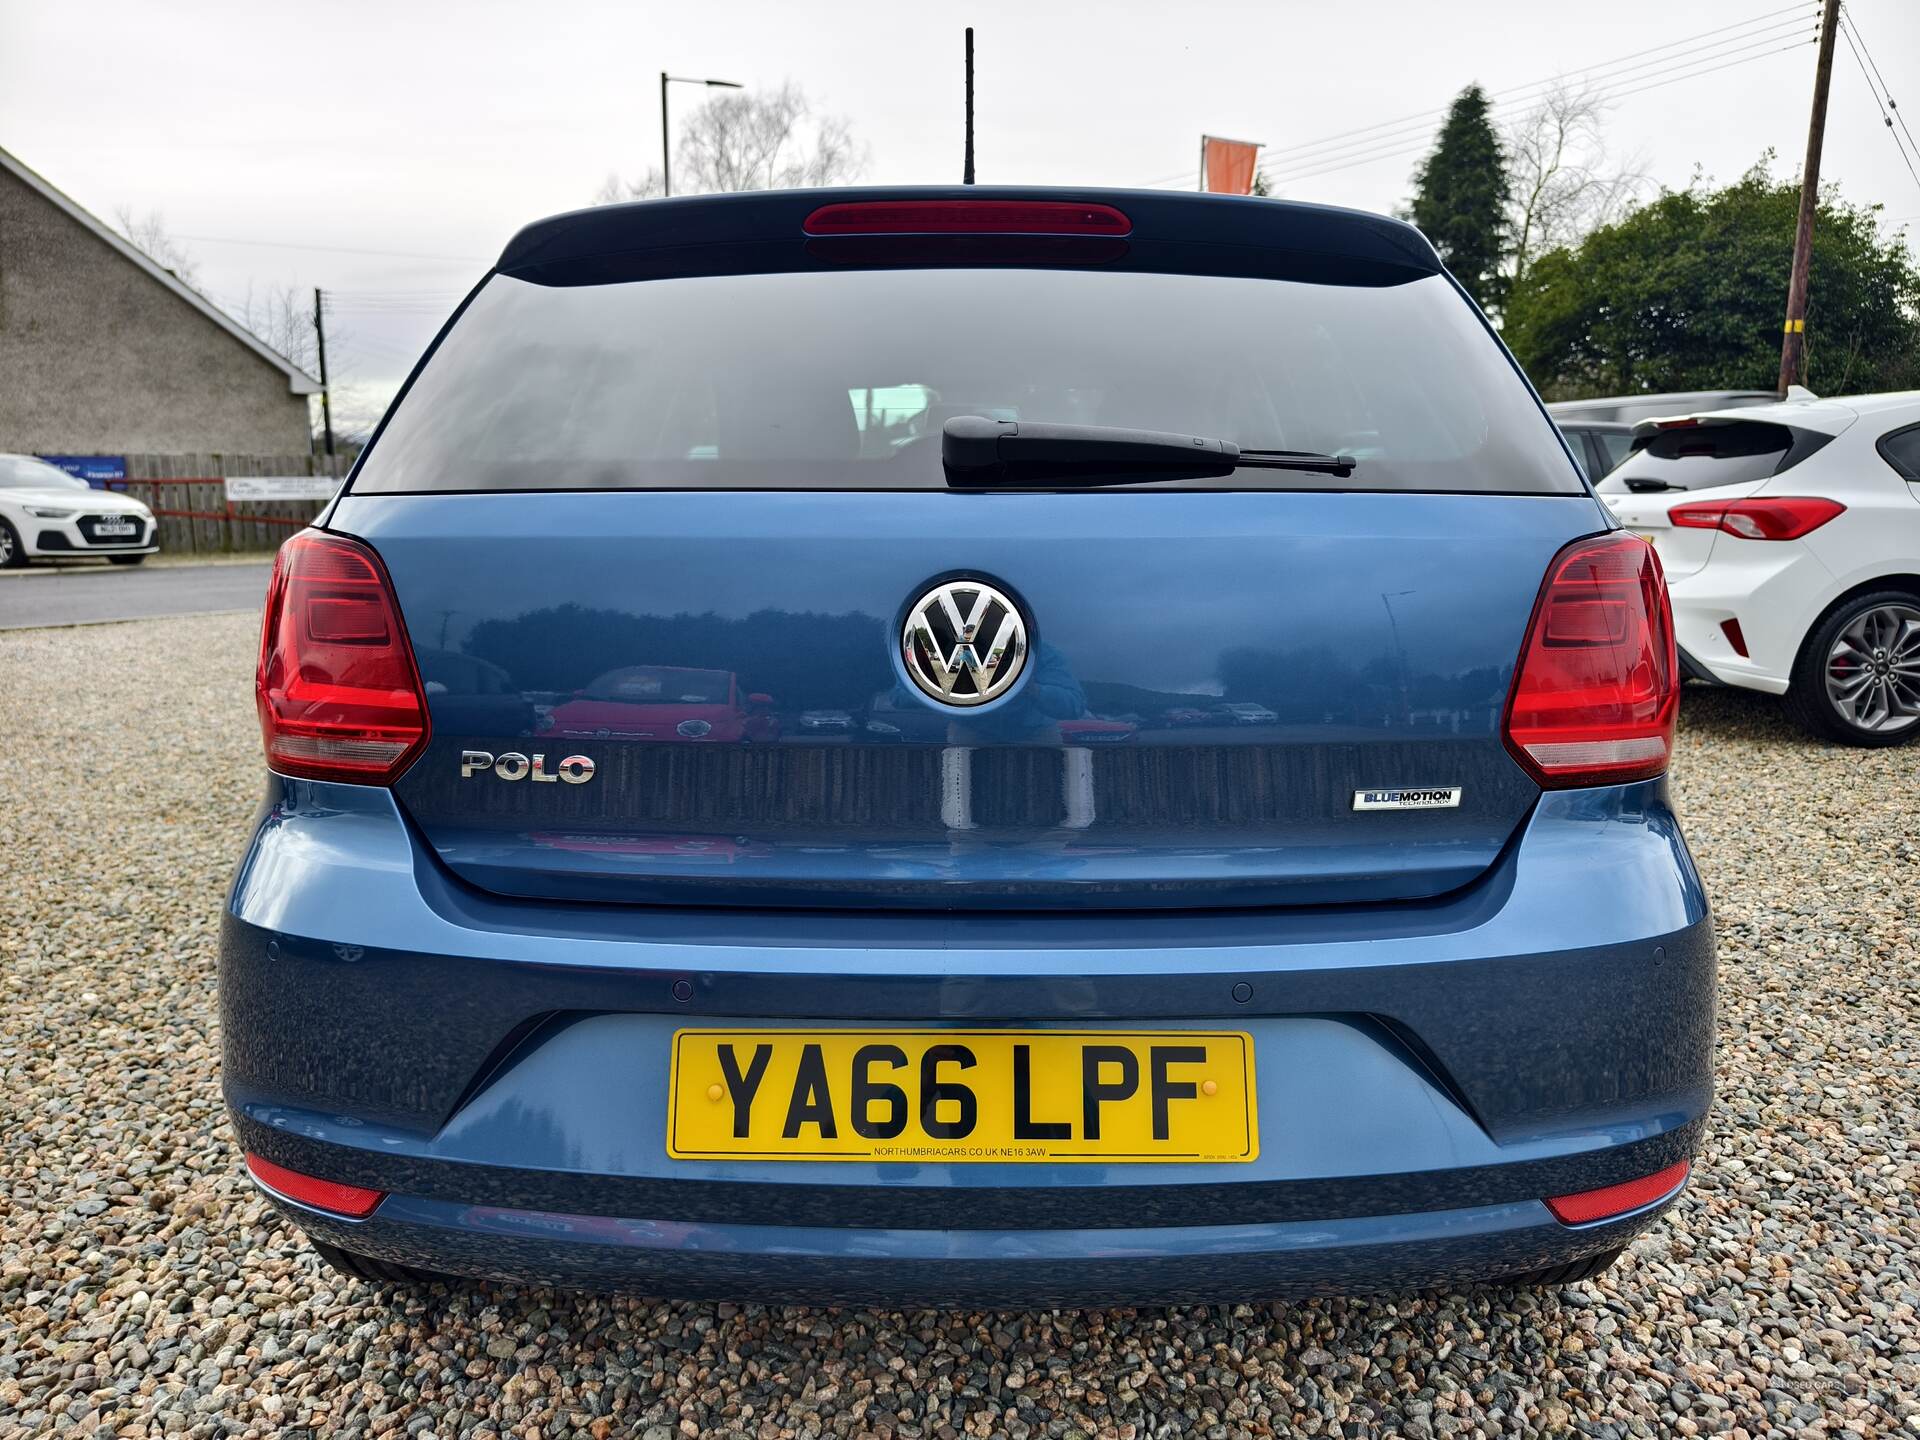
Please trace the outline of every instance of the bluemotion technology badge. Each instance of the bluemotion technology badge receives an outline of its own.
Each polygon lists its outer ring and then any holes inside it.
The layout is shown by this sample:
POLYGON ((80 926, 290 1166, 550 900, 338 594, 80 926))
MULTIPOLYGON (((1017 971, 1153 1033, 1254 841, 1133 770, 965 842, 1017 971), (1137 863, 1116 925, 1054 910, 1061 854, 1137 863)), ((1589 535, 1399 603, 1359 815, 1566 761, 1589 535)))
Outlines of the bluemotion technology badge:
POLYGON ((1418 788, 1363 789, 1354 791, 1352 806, 1354 811, 1457 808, 1461 803, 1462 787, 1429 787, 1418 788))
POLYGON ((1007 692, 1024 668, 1028 645, 1026 626, 1016 605, 1007 595, 982 580, 960 579, 936 586, 919 596, 908 609, 901 640, 905 668, 917 687, 933 700, 956 707, 980 706, 1007 692))

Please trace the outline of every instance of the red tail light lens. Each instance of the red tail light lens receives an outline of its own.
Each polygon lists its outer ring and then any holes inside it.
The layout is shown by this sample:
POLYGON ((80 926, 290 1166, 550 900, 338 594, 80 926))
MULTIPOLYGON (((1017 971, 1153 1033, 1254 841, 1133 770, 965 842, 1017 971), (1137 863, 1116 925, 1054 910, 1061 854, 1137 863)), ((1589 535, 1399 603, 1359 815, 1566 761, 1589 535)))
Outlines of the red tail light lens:
POLYGON ((269 1190, 297 1203, 356 1219, 366 1218, 385 1197, 384 1192, 316 1178, 282 1167, 249 1152, 245 1157, 246 1165, 255 1179, 269 1190))
POLYGON ((1718 530, 1744 539, 1780 541, 1798 539, 1845 512, 1844 504, 1821 497, 1792 497, 1784 496, 1721 502, 1691 502, 1674 506, 1667 512, 1672 526, 1718 530))
POLYGON ((429 731, 426 701, 389 581, 374 551, 357 542, 312 529, 288 539, 278 554, 267 597, 255 693, 268 763, 277 773, 308 778, 386 785, 399 775, 425 745, 429 731))
POLYGON ((1505 737, 1509 749, 1543 787, 1558 788, 1615 783, 1658 775, 1668 768, 1680 688, 1670 603, 1657 557, 1649 544, 1635 536, 1617 533, 1575 542, 1555 555, 1537 601, 1508 703, 1505 737))
POLYGON ((1128 236, 1132 224, 1127 216, 1109 205, 1035 201, 904 200, 896 201, 839 203, 820 207, 807 217, 803 229, 810 236, 969 234, 1097 236, 1114 238, 1128 236))
POLYGON ((1683 1160, 1652 1175, 1600 1189, 1547 1199, 1545 1203, 1559 1222, 1569 1225, 1585 1224, 1626 1214, 1665 1198, 1679 1189, 1690 1173, 1690 1162, 1683 1160))

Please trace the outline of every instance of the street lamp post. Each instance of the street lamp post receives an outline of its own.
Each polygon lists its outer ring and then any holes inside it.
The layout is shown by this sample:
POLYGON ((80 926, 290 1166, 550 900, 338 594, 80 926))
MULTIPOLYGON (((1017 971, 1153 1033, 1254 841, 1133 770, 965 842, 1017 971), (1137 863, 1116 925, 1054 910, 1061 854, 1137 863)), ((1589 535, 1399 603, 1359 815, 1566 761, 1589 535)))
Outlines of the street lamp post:
POLYGON ((662 131, 662 170, 663 194, 671 196, 669 120, 667 87, 671 83, 686 83, 718 88, 744 88, 740 83, 717 79, 698 79, 686 77, 674 77, 666 72, 661 72, 660 76, 662 131))

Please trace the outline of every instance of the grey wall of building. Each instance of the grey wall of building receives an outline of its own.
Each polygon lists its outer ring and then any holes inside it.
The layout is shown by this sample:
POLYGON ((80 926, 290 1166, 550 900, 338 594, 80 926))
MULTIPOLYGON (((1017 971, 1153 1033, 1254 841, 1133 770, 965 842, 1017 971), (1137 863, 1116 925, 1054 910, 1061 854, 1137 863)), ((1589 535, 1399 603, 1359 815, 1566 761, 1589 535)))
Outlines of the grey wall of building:
POLYGON ((308 397, 290 394, 288 377, 5 169, 0 169, 0 451, 59 454, 196 453, 302 454, 311 448, 308 397))

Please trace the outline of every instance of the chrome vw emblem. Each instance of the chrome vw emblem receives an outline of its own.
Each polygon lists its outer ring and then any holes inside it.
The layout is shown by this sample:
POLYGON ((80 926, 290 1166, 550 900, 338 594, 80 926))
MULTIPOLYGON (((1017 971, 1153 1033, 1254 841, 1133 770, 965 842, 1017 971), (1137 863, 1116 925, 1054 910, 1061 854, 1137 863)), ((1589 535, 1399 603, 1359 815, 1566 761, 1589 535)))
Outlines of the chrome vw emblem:
POLYGON ((1027 633, 1018 609, 1007 595, 982 581, 965 579, 941 584, 919 597, 909 610, 902 636, 904 665, 917 686, 930 697, 948 705, 966 707, 981 705, 1006 692, 1022 671, 1027 653, 1027 633))

